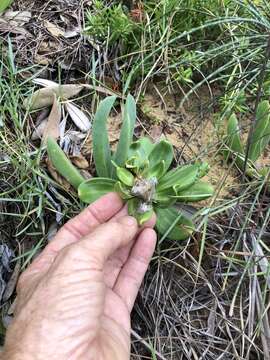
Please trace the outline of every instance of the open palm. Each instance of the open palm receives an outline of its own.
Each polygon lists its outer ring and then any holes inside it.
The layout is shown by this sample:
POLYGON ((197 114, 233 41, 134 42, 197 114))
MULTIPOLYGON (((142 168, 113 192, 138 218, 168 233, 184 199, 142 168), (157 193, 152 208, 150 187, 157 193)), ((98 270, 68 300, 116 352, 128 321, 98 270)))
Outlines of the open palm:
POLYGON ((104 360, 108 359, 127 360, 130 356, 130 314, 142 280, 154 250, 156 239, 155 233, 151 228, 154 224, 154 218, 143 230, 139 230, 135 219, 129 217, 119 197, 112 193, 102 198, 66 224, 42 253, 22 275, 18 285, 18 298, 15 318, 8 332, 4 354, 4 359, 37 359, 64 360, 87 359, 104 360))

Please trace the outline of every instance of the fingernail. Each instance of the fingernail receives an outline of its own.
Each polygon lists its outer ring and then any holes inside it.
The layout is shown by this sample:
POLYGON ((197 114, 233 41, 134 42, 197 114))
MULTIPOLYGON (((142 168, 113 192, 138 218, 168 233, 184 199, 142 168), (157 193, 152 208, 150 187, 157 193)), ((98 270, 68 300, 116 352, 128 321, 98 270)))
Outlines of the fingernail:
POLYGON ((124 225, 132 227, 133 226, 137 226, 137 222, 135 218, 130 216, 126 216, 122 218, 119 221, 124 225))

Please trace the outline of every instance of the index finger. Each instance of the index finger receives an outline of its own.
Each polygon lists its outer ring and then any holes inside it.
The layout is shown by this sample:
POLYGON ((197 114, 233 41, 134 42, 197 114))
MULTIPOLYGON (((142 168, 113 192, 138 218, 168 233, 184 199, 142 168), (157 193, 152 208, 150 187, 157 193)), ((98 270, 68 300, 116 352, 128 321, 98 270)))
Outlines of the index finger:
POLYGON ((123 203, 120 197, 115 193, 109 193, 98 200, 86 208, 78 215, 69 221, 60 229, 55 237, 46 247, 42 252, 33 262, 28 269, 28 272, 32 272, 36 271, 40 273, 46 271, 57 255, 61 250, 67 246, 80 240, 91 232, 100 225, 108 221, 123 208, 123 203))
POLYGON ((116 214, 120 211, 123 206, 123 202, 117 193, 109 193, 93 203, 85 209, 78 215, 72 219, 67 222, 59 231, 55 238, 52 240, 51 245, 54 251, 59 251, 64 247, 70 244, 79 240, 83 237, 87 235, 91 232, 98 226, 109 220, 116 214))

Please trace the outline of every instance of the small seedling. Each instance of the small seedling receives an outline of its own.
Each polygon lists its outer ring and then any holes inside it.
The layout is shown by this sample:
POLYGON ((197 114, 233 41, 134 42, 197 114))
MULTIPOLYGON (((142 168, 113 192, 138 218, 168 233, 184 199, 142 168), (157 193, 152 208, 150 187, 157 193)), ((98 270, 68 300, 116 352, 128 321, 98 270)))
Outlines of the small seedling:
POLYGON ((79 198, 86 203, 92 203, 106 193, 116 191, 127 204, 129 214, 135 217, 141 225, 150 219, 155 211, 157 218, 157 230, 162 234, 166 233, 168 238, 179 240, 187 238, 194 230, 194 223, 178 211, 174 205, 180 202, 193 202, 203 200, 213 196, 214 188, 209 184, 200 180, 208 171, 208 163, 198 163, 186 165, 169 170, 174 157, 173 148, 169 141, 162 140, 154 144, 148 137, 143 137, 134 142, 133 137, 136 118, 136 106, 134 98, 129 94, 126 101, 123 116, 123 121, 118 146, 114 154, 111 150, 106 125, 109 114, 116 100, 115 96, 108 97, 100 103, 93 122, 93 155, 96 169, 97 177, 89 180, 84 180, 78 171, 70 162, 61 149, 53 139, 49 138, 47 145, 48 154, 57 171, 71 183, 78 191, 79 198))
POLYGON ((230 159, 234 159, 236 164, 240 170, 244 171, 245 163, 245 155, 248 150, 246 174, 252 177, 264 177, 267 172, 267 168, 257 169, 256 162, 268 145, 270 141, 270 106, 269 101, 264 100, 259 103, 256 114, 256 124, 253 132, 249 149, 243 143, 240 136, 241 135, 238 123, 238 119, 234 113, 230 116, 227 126, 227 134, 224 140, 226 147, 227 148, 222 151, 226 161, 230 159))

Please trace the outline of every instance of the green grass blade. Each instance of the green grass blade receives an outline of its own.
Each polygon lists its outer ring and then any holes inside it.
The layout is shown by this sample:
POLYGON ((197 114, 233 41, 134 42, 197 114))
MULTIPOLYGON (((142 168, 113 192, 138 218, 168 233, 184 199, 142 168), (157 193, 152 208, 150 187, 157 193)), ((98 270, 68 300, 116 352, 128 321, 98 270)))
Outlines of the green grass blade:
POLYGON ((111 152, 109 142, 108 134, 106 126, 107 120, 114 103, 116 99, 116 96, 110 96, 103 100, 100 104, 95 115, 93 123, 93 155, 97 173, 99 177, 103 177, 110 178, 112 173, 111 152))
POLYGON ((85 181, 84 177, 83 177, 77 169, 73 165, 66 155, 57 143, 53 138, 49 137, 47 141, 47 151, 49 158, 51 161, 53 165, 60 175, 62 175, 73 187, 77 189, 81 183, 85 181))
MULTIPOLYGON (((128 157, 128 154, 131 143, 132 143, 134 130, 136 119, 136 104, 132 95, 128 95, 125 106, 124 111, 123 122, 121 130, 120 137, 116 152, 114 156, 114 160, 116 164, 123 167, 128 157)), ((115 175, 115 168, 113 172, 115 175)))
POLYGON ((249 152, 249 160, 256 161, 262 153, 268 144, 270 140, 270 106, 269 101, 265 100, 266 101, 261 101, 258 107, 256 115, 256 123, 253 135, 252 136, 251 144, 249 152))

